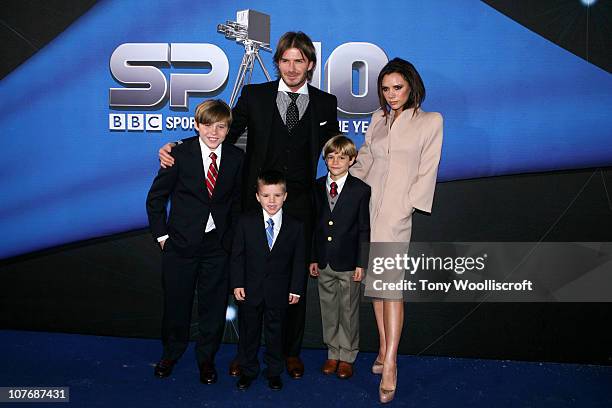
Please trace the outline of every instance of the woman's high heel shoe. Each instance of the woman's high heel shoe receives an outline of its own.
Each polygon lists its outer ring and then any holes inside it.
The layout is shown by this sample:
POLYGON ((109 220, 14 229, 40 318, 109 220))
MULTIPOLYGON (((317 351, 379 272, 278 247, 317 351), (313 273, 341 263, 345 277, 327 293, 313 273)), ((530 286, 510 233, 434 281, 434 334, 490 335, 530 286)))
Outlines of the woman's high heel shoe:
POLYGON ((383 368, 383 363, 377 360, 376 359, 372 366, 371 370, 373 374, 377 374, 378 375, 382 374, 383 368))
POLYGON ((386 389, 382 387, 382 378, 379 387, 379 398, 380 402, 384 404, 390 402, 394 399, 397 385, 397 368, 396 371, 396 384, 394 388, 392 389, 386 389))

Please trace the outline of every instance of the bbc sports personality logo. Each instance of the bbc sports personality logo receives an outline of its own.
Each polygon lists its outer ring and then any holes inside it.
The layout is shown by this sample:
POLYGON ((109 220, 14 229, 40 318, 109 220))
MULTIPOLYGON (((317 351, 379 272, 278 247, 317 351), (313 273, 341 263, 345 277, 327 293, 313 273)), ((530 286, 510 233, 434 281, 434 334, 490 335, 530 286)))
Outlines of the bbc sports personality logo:
MULTIPOLYGON (((109 131, 157 131, 194 128, 193 118, 186 114, 165 116, 161 111, 169 104, 169 110, 184 111, 189 109, 189 96, 218 92, 227 82, 230 68, 226 53, 217 45, 204 43, 125 43, 118 46, 110 57, 109 69, 113 79, 122 86, 109 88, 109 131), (170 72, 168 77, 159 67, 170 67, 170 72), (181 67, 180 72, 172 72, 173 67, 181 67), (194 72, 185 72, 185 66, 190 67, 194 72)), ((364 42, 350 42, 342 44, 334 49, 325 63, 321 59, 321 42, 316 42, 315 47, 319 63, 315 69, 311 85, 321 88, 323 74, 326 90, 338 98, 338 111, 348 115, 369 115, 378 109, 377 74, 389 60, 384 51, 375 44, 364 42), (357 73, 357 78, 353 80, 353 72, 357 73)), ((339 121, 342 132, 364 133, 367 129, 368 120, 339 121)))

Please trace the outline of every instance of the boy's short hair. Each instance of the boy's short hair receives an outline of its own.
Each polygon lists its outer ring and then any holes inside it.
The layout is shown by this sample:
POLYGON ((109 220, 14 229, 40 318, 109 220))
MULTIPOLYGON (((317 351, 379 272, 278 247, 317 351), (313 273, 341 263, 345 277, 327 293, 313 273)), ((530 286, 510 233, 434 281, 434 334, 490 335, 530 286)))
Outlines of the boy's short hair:
POLYGON ((231 126, 232 118, 232 113, 230 107, 225 102, 220 99, 212 99, 200 103, 196 108, 194 116, 196 123, 201 124, 212 124, 218 122, 226 122, 228 126, 231 126))
POLYGON ((285 177, 281 172, 274 170, 265 170, 259 174, 257 178, 257 188, 258 192, 261 185, 274 185, 278 184, 283 185, 286 192, 286 181, 285 177))
POLYGON ((355 145, 353 141, 349 138, 341 134, 340 134, 333 137, 327 141, 323 148, 323 158, 325 159, 329 153, 337 153, 343 155, 349 156, 351 159, 357 157, 357 150, 355 145))

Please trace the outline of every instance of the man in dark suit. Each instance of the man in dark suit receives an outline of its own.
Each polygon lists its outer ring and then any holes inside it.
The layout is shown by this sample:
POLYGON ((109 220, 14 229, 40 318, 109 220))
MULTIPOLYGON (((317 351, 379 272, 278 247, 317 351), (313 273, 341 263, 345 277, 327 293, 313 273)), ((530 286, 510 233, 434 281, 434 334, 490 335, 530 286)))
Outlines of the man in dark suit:
POLYGON ((200 370, 200 381, 208 385, 217 381, 217 375, 214 362, 223 334, 229 284, 227 264, 233 236, 232 231, 240 210, 240 198, 244 152, 230 144, 223 144, 231 123, 231 110, 222 100, 209 100, 196 107, 195 120, 199 136, 176 147, 172 152, 176 162, 175 166, 160 169, 150 189, 147 199, 147 210, 151 232, 162 249, 162 274, 164 293, 164 307, 162 325, 163 354, 154 371, 155 375, 162 378, 170 375, 175 364, 188 346, 194 292, 197 287, 199 328, 196 340, 196 356, 200 370), (169 199, 171 204, 169 218, 167 214, 167 206, 169 199))
POLYGON ((283 205, 287 197, 286 184, 282 173, 275 171, 266 171, 259 176, 256 199, 261 205, 261 209, 250 211, 241 217, 236 228, 231 263, 231 283, 236 299, 239 303, 241 321, 239 344, 240 349, 239 362, 242 373, 236 387, 242 390, 247 389, 259 372, 259 364, 257 356, 261 338, 261 328, 263 319, 266 350, 264 360, 267 365, 266 374, 270 389, 279 390, 283 387, 280 375, 283 369, 283 349, 282 338, 283 328, 286 324, 285 316, 288 306, 298 304, 304 288, 303 269, 304 261, 304 236, 302 223, 287 214, 283 214, 283 205))
MULTIPOLYGON (((228 142, 235 143, 243 132, 248 128, 243 187, 244 211, 259 207, 255 199, 257 175, 263 170, 270 169, 279 171, 286 176, 288 196, 284 211, 304 222, 305 242, 310 243, 312 228, 312 209, 311 196, 319 155, 324 144, 338 132, 336 97, 311 86, 307 83, 311 78, 317 61, 314 45, 306 34, 299 32, 287 32, 279 40, 274 56, 274 60, 279 79, 271 82, 245 86, 233 112, 234 119, 228 137, 228 142)), ((306 305, 305 296, 299 303, 289 308, 283 347, 289 374, 294 378, 301 378, 304 368, 300 355, 304 332, 306 305)), ((173 165, 173 160, 168 153, 173 145, 167 144, 159 150, 162 166, 173 165)), ((235 361, 230 368, 231 375, 239 374, 235 361)), ((304 268, 305 284, 308 274, 306 264, 304 268)), ((306 251, 310 250, 309 243, 306 251)))

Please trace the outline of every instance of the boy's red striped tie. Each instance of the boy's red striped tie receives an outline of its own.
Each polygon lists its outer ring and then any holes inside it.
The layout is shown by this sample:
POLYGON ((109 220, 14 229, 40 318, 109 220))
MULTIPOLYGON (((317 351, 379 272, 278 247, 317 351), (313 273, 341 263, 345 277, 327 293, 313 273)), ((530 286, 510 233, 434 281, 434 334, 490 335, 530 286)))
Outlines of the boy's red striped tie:
POLYGON ((218 174, 218 169, 216 161, 217 155, 212 151, 209 156, 212 160, 209 166, 208 171, 206 177, 206 185, 209 197, 211 198, 214 190, 216 181, 218 174))

